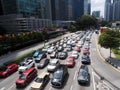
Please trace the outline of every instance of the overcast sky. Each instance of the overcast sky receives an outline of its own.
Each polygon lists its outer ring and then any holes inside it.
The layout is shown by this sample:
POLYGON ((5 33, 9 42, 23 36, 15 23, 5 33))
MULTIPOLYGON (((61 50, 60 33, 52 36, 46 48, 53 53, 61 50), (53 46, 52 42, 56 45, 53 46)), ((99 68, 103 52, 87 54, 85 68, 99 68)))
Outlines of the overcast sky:
POLYGON ((101 16, 105 17, 104 16, 104 8, 105 0, 91 0, 91 11, 96 11, 97 10, 101 11, 101 16))

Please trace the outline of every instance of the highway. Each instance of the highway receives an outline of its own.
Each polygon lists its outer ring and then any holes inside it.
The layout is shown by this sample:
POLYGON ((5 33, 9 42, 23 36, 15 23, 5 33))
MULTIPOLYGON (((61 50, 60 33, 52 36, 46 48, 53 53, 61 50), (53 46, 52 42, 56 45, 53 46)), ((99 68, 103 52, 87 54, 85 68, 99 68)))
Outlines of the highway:
MULTIPOLYGON (((120 81, 119 77, 120 79, 120 72, 114 69, 102 59, 98 51, 97 44, 96 45, 97 39, 97 35, 95 34, 93 34, 91 41, 90 55, 91 61, 91 65, 88 65, 90 77, 90 81, 89 85, 85 86, 79 85, 77 81, 77 74, 78 70, 81 65, 81 61, 80 61, 82 53, 82 52, 79 53, 79 57, 80 58, 76 59, 76 65, 72 68, 68 68, 69 76, 66 81, 64 87, 61 89, 60 90, 120 90, 120 86, 119 85, 120 81), (115 86, 119 87, 119 88, 116 88, 115 86)), ((15 73, 6 78, 0 79, 0 90, 17 90, 16 88, 15 81, 19 76, 19 74, 20 73, 16 72, 15 73)), ((50 80, 44 89, 45 90, 58 90, 58 89, 53 88, 51 85, 50 80)), ((14 55, 15 53, 15 57, 20 51, 22 51, 21 54, 24 50, 24 49, 20 50, 17 51, 11 53, 14 53, 12 54, 8 54, 6 58, 10 58, 14 57, 14 55)), ((35 50, 39 47, 43 46, 43 43, 40 44, 38 44, 34 49, 32 45, 32 48, 29 47, 29 49, 27 48, 26 47, 25 51, 28 50, 35 50)), ((21 90, 30 90, 30 84, 33 82, 31 82, 28 86, 22 89, 18 89, 21 90)), ((45 69, 40 69, 39 68, 38 73, 40 73, 47 70, 47 68, 43 68, 45 69)), ((60 60, 60 63, 63 64, 65 63, 65 60, 60 60)), ((62 38, 60 37, 58 38, 50 40, 53 41, 57 39, 62 38)), ((4 56, 0 58, 6 57, 4 56)), ((70 51, 69 54, 71 53, 70 51)), ((2 61, 1 59, 0 61, 2 61)))

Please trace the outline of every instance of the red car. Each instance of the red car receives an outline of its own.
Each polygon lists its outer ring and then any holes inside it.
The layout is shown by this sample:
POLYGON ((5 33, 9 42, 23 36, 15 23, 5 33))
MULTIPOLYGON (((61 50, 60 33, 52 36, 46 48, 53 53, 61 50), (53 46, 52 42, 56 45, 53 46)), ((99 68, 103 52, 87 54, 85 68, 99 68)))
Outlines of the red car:
POLYGON ((10 64, 4 67, 0 70, 0 77, 6 77, 16 71, 17 71, 18 67, 18 65, 16 64, 10 64))
POLYGON ((31 68, 30 68, 23 72, 16 81, 16 88, 19 88, 27 86, 37 75, 37 70, 33 67, 31 68))
POLYGON ((80 52, 81 51, 80 47, 76 46, 75 45, 74 50, 80 52))
POLYGON ((72 56, 70 56, 66 61, 66 65, 69 67, 73 67, 75 64, 75 58, 72 56))
POLYGON ((83 54, 90 54, 89 49, 84 48, 86 49, 83 50, 83 54))

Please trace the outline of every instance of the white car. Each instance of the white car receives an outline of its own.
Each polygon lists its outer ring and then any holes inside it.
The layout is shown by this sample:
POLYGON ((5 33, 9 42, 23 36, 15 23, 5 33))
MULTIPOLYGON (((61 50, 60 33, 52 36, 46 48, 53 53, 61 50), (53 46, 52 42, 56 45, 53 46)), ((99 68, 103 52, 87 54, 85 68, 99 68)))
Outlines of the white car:
POLYGON ((47 71, 49 72, 53 72, 59 67, 60 63, 58 59, 53 59, 53 61, 52 59, 47 67, 47 71))
POLYGON ((79 56, 78 52, 76 51, 72 51, 71 56, 75 57, 76 60, 79 56))
POLYGON ((47 83, 48 83, 50 78, 50 74, 46 72, 44 72, 39 75, 38 76, 31 85, 31 90, 42 90, 47 83))
POLYGON ((21 73, 30 68, 34 66, 35 66, 35 64, 34 60, 27 60, 23 62, 22 62, 19 67, 18 69, 19 73, 21 73))
POLYGON ((49 48, 48 49, 47 51, 49 55, 50 54, 54 51, 55 51, 55 47, 53 46, 49 48))

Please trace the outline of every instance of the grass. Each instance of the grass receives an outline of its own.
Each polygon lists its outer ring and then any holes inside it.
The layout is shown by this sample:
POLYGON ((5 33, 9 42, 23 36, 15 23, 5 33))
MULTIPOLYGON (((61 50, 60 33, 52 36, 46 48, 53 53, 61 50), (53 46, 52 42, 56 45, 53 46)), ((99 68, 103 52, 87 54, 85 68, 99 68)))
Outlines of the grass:
POLYGON ((112 50, 114 53, 116 57, 120 59, 120 49, 112 49, 112 50))

